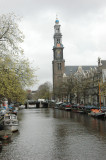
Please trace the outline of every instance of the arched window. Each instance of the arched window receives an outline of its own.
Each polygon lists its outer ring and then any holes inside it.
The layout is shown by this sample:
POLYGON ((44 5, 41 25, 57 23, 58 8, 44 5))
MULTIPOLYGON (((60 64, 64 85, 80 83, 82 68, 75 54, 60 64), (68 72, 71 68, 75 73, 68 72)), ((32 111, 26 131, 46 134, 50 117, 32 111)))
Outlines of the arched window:
POLYGON ((61 70, 61 63, 59 63, 57 64, 58 70, 61 70))
POLYGON ((60 39, 57 39, 57 43, 60 43, 60 39))

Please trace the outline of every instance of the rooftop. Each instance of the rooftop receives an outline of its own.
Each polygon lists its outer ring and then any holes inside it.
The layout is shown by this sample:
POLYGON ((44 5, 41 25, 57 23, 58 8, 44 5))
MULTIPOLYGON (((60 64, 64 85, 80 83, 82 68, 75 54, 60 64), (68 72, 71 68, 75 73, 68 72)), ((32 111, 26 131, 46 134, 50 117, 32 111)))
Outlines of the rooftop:
MULTIPOLYGON (((66 76, 70 76, 68 75, 73 74, 76 72, 77 72, 79 66, 65 66, 65 72, 66 76)), ((92 68, 96 68, 98 66, 92 66, 94 65, 90 66, 92 65, 88 66, 81 66, 82 68, 85 72, 91 69, 92 68)))

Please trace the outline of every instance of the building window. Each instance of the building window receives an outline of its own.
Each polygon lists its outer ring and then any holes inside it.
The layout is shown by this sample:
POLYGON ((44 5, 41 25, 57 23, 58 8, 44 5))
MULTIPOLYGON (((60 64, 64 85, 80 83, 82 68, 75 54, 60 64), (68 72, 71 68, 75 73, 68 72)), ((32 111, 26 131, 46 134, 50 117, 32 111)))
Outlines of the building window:
POLYGON ((61 70, 61 63, 59 63, 57 64, 58 70, 61 70))
POLYGON ((60 39, 57 39, 57 43, 60 43, 60 39))
POLYGON ((58 33, 60 32, 59 28, 56 28, 55 32, 58 33))

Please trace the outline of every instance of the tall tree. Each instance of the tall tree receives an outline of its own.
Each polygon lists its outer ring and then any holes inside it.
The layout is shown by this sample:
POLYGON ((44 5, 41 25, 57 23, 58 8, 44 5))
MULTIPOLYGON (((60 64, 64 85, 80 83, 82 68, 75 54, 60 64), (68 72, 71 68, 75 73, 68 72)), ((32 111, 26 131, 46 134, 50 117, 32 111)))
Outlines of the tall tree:
POLYGON ((0 93, 1 97, 5 97, 13 101, 23 102, 25 99, 25 87, 28 86, 32 85, 35 81, 34 80, 35 75, 34 71, 33 67, 32 69, 28 60, 24 58, 23 54, 23 51, 19 45, 22 41, 23 42, 24 37, 22 32, 20 31, 17 23, 16 23, 18 19, 17 18, 14 14, 7 14, 9 15, 4 15, 0 16, 0 93))
POLYGON ((6 15, 1 15, 0 18, 0 56, 3 56, 7 54, 16 54, 23 53, 23 51, 19 44, 23 42, 24 38, 24 36, 22 32, 20 30, 17 22, 20 20, 20 19, 13 14, 8 14, 6 15))
POLYGON ((48 101, 51 97, 52 93, 52 86, 50 82, 45 82, 45 83, 39 86, 37 91, 35 95, 35 99, 48 99, 48 101))

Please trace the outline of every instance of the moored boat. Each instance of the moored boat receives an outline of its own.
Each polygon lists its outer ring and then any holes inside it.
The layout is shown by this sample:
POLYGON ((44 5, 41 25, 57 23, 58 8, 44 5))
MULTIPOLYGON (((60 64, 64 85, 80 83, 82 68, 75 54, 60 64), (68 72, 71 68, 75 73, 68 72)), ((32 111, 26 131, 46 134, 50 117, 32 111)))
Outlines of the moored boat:
POLYGON ((91 112, 88 114, 90 115, 97 118, 105 118, 105 108, 104 111, 101 105, 101 94, 100 85, 100 81, 99 83, 99 108, 97 109, 91 109, 91 112))
POLYGON ((104 118, 105 117, 105 113, 103 112, 99 109, 91 109, 91 112, 88 114, 91 115, 92 117, 99 118, 104 118))
POLYGON ((73 104, 71 107, 71 109, 72 111, 77 113, 78 112, 78 108, 79 104, 73 104))
POLYGON ((71 109, 72 105, 69 103, 67 103, 65 107, 66 112, 67 111, 71 111, 71 109))
POLYGON ((91 109, 97 109, 99 108, 93 105, 86 105, 85 108, 85 113, 87 113, 87 114, 91 112, 91 109))
POLYGON ((80 113, 85 113, 85 108, 84 104, 82 104, 78 105, 77 109, 78 108, 77 112, 80 113))
POLYGON ((12 131, 13 132, 18 130, 18 125, 19 127, 17 116, 14 114, 6 114, 4 117, 4 128, 12 131))
POLYGON ((59 109, 59 106, 64 102, 57 102, 54 107, 54 109, 59 109))
POLYGON ((1 130, 0 133, 0 139, 6 140, 10 138, 11 138, 12 134, 13 133, 9 130, 1 130))
POLYGON ((2 142, 0 140, 0 151, 2 148, 2 142))

